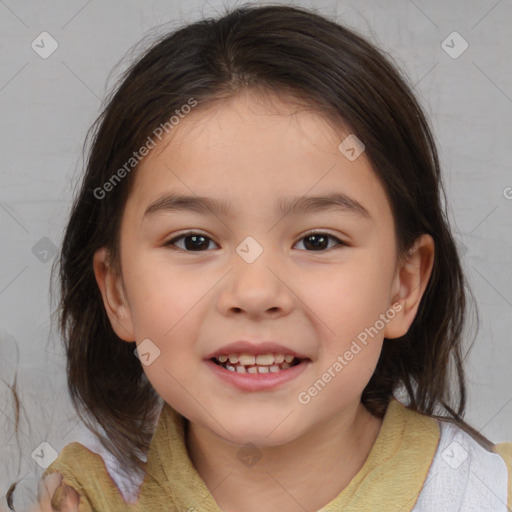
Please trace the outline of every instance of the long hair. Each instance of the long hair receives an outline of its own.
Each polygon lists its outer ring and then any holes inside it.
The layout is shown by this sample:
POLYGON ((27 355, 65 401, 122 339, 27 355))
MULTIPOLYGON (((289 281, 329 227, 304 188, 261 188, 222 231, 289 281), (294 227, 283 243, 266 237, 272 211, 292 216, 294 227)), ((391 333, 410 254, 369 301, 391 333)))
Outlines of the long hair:
POLYGON ((125 72, 87 136, 92 140, 81 187, 74 200, 59 259, 60 301, 59 323, 67 355, 67 375, 71 397, 78 414, 114 456, 134 469, 142 469, 141 455, 149 448, 158 398, 133 352, 135 346, 119 339, 110 325, 93 272, 93 255, 101 246, 108 249, 115 267, 119 262, 119 229, 124 208, 137 167, 114 183, 105 198, 98 192, 145 142, 152 133, 193 97, 197 102, 196 111, 214 102, 220 102, 248 88, 260 91, 283 93, 296 102, 318 112, 337 125, 350 129, 366 146, 365 154, 386 192, 394 216, 399 252, 402 257, 423 232, 432 235, 436 246, 432 273, 416 316, 407 333, 399 339, 385 340, 376 370, 362 393, 362 402, 373 415, 383 417, 390 400, 399 389, 405 390, 411 410, 456 423, 489 450, 494 445, 462 419, 466 404, 463 344, 469 294, 455 242, 450 229, 438 155, 428 122, 407 81, 388 56, 353 31, 309 9, 276 5, 244 5, 216 18, 194 22, 160 38, 125 72))

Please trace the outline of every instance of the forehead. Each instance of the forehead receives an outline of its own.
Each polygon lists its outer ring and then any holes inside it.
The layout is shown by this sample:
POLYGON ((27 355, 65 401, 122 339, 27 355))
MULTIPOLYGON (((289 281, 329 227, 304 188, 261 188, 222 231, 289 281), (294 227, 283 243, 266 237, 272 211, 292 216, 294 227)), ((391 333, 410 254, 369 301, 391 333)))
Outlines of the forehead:
POLYGON ((174 193, 190 196, 207 196, 230 205, 228 209, 233 213, 243 208, 277 210, 287 198, 309 195, 324 195, 338 191, 363 203, 375 218, 384 218, 391 214, 385 193, 364 152, 352 162, 340 151, 339 145, 350 134, 345 128, 335 125, 316 111, 302 107, 279 96, 263 97, 247 92, 204 108, 200 106, 182 118, 165 139, 140 162, 135 175, 128 205, 142 216, 149 205, 165 194, 174 193))

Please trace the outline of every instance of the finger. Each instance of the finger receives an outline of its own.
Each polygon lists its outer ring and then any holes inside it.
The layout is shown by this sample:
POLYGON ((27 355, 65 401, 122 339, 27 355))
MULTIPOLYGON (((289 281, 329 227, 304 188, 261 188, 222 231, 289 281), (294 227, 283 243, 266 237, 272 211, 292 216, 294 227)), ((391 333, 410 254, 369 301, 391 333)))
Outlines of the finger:
POLYGON ((45 478, 42 482, 39 494, 39 503, 29 512, 74 512, 78 511, 79 499, 79 494, 71 487, 62 483, 63 477, 58 473, 52 473, 45 478))
POLYGON ((51 505, 53 509, 59 512, 74 512, 78 511, 79 498, 79 494, 71 487, 62 483, 55 491, 51 501, 51 505))
POLYGON ((44 478, 40 483, 38 491, 38 502, 29 512, 53 512, 52 510, 51 499, 55 491, 61 484, 63 476, 58 473, 51 473, 44 478))

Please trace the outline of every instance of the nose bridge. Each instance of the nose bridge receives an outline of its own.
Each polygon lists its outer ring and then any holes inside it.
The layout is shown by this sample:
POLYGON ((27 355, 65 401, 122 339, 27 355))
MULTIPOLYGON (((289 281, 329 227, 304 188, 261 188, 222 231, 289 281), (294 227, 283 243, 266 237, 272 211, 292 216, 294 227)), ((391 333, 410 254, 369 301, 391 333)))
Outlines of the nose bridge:
POLYGON ((234 270, 236 276, 235 283, 236 285, 249 287, 248 293, 251 289, 255 293, 266 294, 273 293, 277 290, 277 286, 275 273, 270 270, 276 263, 275 254, 269 245, 268 240, 259 242, 252 236, 247 236, 236 248, 236 253, 233 257, 235 267, 234 270))
POLYGON ((219 303, 220 307, 226 312, 230 309, 244 310, 249 313, 256 314, 277 308, 284 311, 291 307, 290 292, 283 282, 276 256, 277 252, 272 250, 267 244, 260 244, 254 237, 248 236, 237 246, 232 258, 232 272, 230 272, 229 283, 223 290, 219 303))

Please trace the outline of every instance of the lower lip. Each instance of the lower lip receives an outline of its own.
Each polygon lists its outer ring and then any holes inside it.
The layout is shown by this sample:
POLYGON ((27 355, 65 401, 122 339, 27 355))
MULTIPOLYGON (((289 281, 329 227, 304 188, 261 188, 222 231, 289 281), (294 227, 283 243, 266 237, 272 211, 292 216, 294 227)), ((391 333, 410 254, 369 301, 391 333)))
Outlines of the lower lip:
POLYGON ((278 372, 258 373, 242 373, 227 370, 210 360, 204 362, 214 371, 216 375, 227 383, 235 387, 244 391, 259 391, 271 389, 290 381, 303 373, 308 366, 310 362, 309 360, 304 360, 300 363, 292 367, 278 372))

